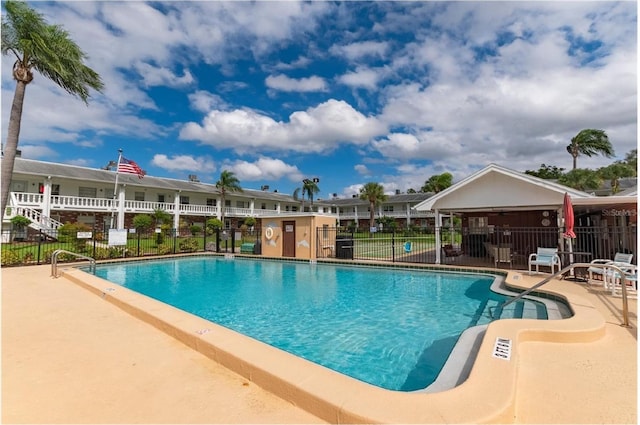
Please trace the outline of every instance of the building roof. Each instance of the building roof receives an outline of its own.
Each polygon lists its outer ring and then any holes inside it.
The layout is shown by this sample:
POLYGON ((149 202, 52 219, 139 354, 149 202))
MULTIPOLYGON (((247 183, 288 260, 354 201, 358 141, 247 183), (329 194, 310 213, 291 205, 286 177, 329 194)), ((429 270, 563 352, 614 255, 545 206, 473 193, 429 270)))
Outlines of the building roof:
POLYGON ((532 208, 554 208, 563 203, 564 194, 568 193, 572 199, 585 198, 594 198, 594 196, 582 191, 570 188, 554 182, 509 169, 496 164, 491 164, 439 193, 418 204, 414 208, 420 211, 440 210, 444 211, 481 210, 493 209, 504 210, 512 210, 532 208))
MULTIPOLYGON (((116 172, 108 170, 84 167, 73 165, 47 162, 20 158, 15 158, 14 173, 18 173, 62 178, 95 182, 115 184, 116 172)), ((118 173, 118 182, 130 186, 136 186, 150 188, 168 189, 177 191, 207 193, 216 196, 220 194, 220 190, 213 184, 184 180, 147 176, 141 179, 135 174, 118 173)), ((263 200, 270 200, 286 202, 295 202, 291 196, 280 193, 248 189, 243 189, 243 192, 234 192, 233 197, 250 198, 259 198, 263 200)))

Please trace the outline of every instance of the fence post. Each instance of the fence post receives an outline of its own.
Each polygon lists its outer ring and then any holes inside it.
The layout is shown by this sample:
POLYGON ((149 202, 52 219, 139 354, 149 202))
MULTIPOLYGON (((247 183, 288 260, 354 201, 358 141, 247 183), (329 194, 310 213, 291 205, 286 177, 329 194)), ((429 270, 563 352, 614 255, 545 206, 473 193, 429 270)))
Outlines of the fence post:
POLYGON ((176 252, 177 236, 177 229, 173 228, 175 229, 171 229, 172 234, 173 238, 173 254, 177 253, 176 252))
POLYGON ((392 263, 395 263, 396 259, 395 252, 395 229, 392 229, 392 263))
POLYGON ((40 259, 41 252, 41 248, 44 232, 43 234, 42 229, 39 229, 38 241, 37 258, 37 264, 39 265, 41 264, 40 259))

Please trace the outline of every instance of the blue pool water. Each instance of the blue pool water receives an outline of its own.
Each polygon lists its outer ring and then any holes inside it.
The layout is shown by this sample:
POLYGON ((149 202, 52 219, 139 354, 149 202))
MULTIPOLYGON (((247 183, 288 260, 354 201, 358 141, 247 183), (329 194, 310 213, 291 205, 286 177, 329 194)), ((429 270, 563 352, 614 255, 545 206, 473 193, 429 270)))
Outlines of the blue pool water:
POLYGON ((427 387, 435 380, 461 333, 469 327, 490 322, 488 307, 503 303, 506 298, 488 290, 495 278, 491 275, 446 273, 399 269, 377 268, 241 259, 228 260, 220 257, 194 257, 185 258, 113 264, 96 267, 96 275, 286 351, 360 380, 391 390, 411 391, 427 387))

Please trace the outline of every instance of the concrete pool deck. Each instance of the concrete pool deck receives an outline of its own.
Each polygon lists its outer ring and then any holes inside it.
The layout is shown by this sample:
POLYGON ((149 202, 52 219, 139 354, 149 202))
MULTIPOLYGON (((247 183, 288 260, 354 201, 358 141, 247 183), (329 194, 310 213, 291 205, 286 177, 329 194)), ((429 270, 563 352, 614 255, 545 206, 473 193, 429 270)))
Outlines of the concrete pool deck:
MULTIPOLYGON (((50 265, 2 269, 2 423, 316 423, 341 421, 348 416, 322 420, 297 406, 308 408, 303 399, 295 405, 255 385, 265 377, 255 376, 250 380, 225 368, 199 352, 208 348, 194 350, 171 336, 172 329, 160 330, 115 306, 112 294, 93 293, 65 278, 50 278, 50 265)), ((366 406, 358 406, 359 400, 351 400, 343 407, 351 411, 365 410, 369 416, 383 422, 610 423, 637 423, 637 300, 629 300, 631 328, 622 327, 621 299, 612 297, 600 287, 565 281, 554 281, 542 288, 568 296, 580 317, 555 322, 519 337, 510 369, 508 382, 503 382, 494 371, 484 377, 474 369, 467 383, 456 389, 436 394, 408 396, 427 406, 435 399, 438 412, 394 412, 403 408, 405 394, 373 389, 366 406), (506 409, 491 405, 499 395, 510 398, 512 407, 489 421, 486 411, 506 409), (482 392, 473 386, 485 378, 493 387, 482 392), (562 342, 554 335, 553 326, 561 330, 562 342), (391 403, 385 403, 386 392, 393 394, 391 403), (571 326, 583 328, 572 337, 571 326), (467 404, 466 397, 474 397, 473 402, 467 404), (470 419, 477 410, 477 420, 470 419)), ((524 274, 510 274, 509 278, 524 286, 535 285, 541 278, 524 274)), ((217 329, 194 338, 198 342, 216 336, 217 329)), ((483 365, 490 364, 481 350, 479 356, 483 365)), ((226 336, 224 340, 236 348, 238 342, 226 336)), ((510 323, 500 331, 505 335, 511 334, 510 323)), ((296 369, 299 365, 291 363, 285 369, 296 369)), ((350 382, 340 391, 349 392, 350 382)), ((188 319, 188 329, 197 330, 188 319)))

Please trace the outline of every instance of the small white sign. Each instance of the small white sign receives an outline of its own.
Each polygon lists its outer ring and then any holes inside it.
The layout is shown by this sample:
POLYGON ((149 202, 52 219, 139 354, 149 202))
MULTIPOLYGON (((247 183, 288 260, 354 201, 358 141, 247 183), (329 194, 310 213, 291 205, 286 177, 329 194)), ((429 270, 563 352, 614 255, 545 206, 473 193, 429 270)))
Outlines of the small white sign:
POLYGON ((511 355, 512 343, 513 342, 509 339, 497 337, 495 342, 492 357, 501 359, 506 360, 510 360, 511 355))
POLYGON ((294 230, 294 226, 289 224, 285 226, 285 232, 293 232, 294 230))
POLYGON ((92 238, 92 232, 77 232, 77 238, 80 239, 88 239, 92 238))
POLYGON ((121 246, 127 244, 127 229, 109 229, 108 246, 121 246))

